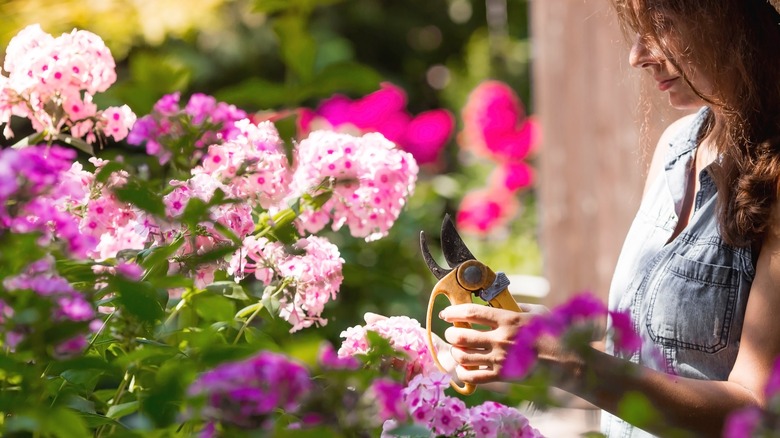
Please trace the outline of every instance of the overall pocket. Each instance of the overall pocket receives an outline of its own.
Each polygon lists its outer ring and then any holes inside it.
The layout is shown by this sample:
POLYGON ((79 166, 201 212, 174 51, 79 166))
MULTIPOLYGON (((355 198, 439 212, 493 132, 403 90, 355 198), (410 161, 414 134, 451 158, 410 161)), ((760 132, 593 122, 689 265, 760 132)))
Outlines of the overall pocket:
POLYGON ((646 322, 649 335, 655 343, 663 346, 697 350, 709 353, 717 352, 727 345, 735 310, 739 277, 739 271, 731 267, 704 263, 674 253, 661 272, 651 291, 646 322))

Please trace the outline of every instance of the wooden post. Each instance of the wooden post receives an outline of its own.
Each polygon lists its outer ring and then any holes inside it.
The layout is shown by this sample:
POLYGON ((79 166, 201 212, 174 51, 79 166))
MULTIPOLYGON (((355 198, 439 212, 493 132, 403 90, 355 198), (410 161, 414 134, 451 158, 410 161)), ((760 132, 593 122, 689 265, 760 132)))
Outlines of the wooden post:
POLYGON ((546 276, 551 284, 546 304, 558 304, 577 292, 589 291, 606 300, 613 271, 624 238, 638 206, 650 156, 663 127, 676 117, 646 75, 628 66, 629 45, 620 31, 616 16, 608 0, 531 0, 531 39, 533 46, 533 79, 535 112, 542 125, 542 142, 539 155, 538 193, 540 198, 541 241, 546 276), (641 103, 640 96, 648 96, 656 101, 641 103), (646 115, 643 107, 655 110, 652 117, 646 115))

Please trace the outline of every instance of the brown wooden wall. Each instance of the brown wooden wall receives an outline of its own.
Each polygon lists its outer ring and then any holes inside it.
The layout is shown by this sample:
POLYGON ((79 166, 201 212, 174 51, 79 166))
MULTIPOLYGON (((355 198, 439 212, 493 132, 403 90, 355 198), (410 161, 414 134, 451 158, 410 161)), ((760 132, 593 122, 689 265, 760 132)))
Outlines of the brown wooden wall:
POLYGON ((540 198, 541 240, 545 273, 551 286, 547 304, 558 304, 572 294, 588 290, 606 299, 610 281, 621 245, 639 202, 650 153, 663 127, 679 115, 670 110, 645 74, 630 67, 627 62, 629 46, 623 37, 608 0, 531 0, 534 99, 535 111, 543 130, 539 159, 538 189, 540 198), (640 104, 640 95, 655 101, 640 104), (646 116, 647 108, 654 110, 652 117, 646 116))

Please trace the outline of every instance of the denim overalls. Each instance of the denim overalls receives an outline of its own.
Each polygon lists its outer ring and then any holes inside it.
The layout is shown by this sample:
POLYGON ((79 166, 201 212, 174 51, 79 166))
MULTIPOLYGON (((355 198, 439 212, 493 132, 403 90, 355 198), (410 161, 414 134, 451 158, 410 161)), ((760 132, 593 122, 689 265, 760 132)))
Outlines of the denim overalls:
MULTIPOLYGON (((698 113, 690 126, 682 130, 669 145, 664 174, 655 179, 644 198, 627 236, 617 264, 610 290, 609 306, 611 310, 630 311, 635 328, 644 341, 642 350, 626 358, 650 368, 685 377, 714 380, 726 380, 736 359, 748 296, 755 273, 751 248, 734 248, 724 243, 719 234, 716 215, 716 188, 706 168, 698 174, 701 187, 694 200, 694 214, 688 226, 672 241, 667 244, 676 226, 683 201, 688 173, 695 155, 698 134, 710 110, 703 108, 698 113)), ((651 435, 622 421, 606 412, 602 412, 602 432, 609 437, 647 437, 651 435)), ((607 341, 607 352, 614 354, 612 344, 607 341)))

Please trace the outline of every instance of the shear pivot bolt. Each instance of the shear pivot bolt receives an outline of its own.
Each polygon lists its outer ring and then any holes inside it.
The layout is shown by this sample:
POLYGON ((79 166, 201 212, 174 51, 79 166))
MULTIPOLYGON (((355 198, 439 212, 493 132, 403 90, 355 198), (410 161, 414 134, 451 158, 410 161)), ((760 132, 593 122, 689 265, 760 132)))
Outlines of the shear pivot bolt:
POLYGON ((467 282, 471 284, 476 284, 482 282, 482 272, 480 268, 476 266, 469 266, 464 269, 463 274, 463 279, 467 282))

